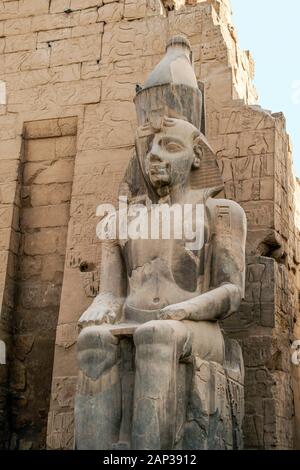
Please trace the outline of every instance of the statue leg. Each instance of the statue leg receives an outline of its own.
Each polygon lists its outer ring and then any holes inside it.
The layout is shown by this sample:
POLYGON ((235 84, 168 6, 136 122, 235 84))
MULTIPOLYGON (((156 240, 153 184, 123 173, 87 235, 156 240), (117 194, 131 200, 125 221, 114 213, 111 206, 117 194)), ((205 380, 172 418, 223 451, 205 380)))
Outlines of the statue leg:
POLYGON ((77 449, 88 450, 109 450, 119 439, 121 416, 121 389, 118 365, 119 345, 119 340, 110 333, 108 325, 87 327, 79 334, 78 345, 79 371, 78 388, 75 403, 75 440, 77 449))
POLYGON ((177 391, 177 377, 180 358, 189 355, 191 351, 190 335, 185 325, 180 321, 152 321, 144 324, 137 329, 134 335, 134 341, 136 348, 136 368, 132 433, 132 448, 136 450, 142 449, 147 450, 164 450, 174 448, 176 433, 177 391))

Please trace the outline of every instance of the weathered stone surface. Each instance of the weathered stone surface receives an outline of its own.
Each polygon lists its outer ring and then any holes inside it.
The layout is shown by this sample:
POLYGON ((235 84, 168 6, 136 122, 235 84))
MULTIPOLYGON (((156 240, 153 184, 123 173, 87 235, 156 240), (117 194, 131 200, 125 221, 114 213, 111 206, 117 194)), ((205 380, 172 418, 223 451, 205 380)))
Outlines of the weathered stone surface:
MULTIPOLYGON (((24 132, 22 186, 18 203, 20 207, 18 219, 19 237, 11 236, 6 239, 6 247, 2 243, 6 238, 0 229, 0 248, 12 250, 17 256, 8 272, 12 280, 11 294, 14 298, 13 339, 13 352, 11 359, 10 387, 13 397, 11 408, 12 422, 16 432, 10 447, 21 449, 36 449, 45 447, 46 429, 52 373, 52 358, 60 299, 67 233, 75 151, 76 129, 76 118, 48 120, 25 124, 24 132), (47 173, 46 169, 65 160, 68 165, 68 170, 64 171, 64 165, 59 169, 63 182, 59 183, 54 175, 47 173), (43 169, 47 174, 42 177, 43 169)), ((13 198, 1 220, 2 227, 12 208, 13 198)), ((10 188, 6 185, 5 197, 8 197, 10 188)), ((8 296, 6 302, 10 303, 8 296)))
POLYGON ((100 59, 101 51, 101 35, 93 35, 89 36, 71 39, 67 39, 59 41, 54 42, 51 47, 51 58, 50 62, 51 66, 64 65, 72 63, 95 60, 100 59))
MULTIPOLYGON (((290 147, 282 114, 272 114, 257 107, 257 95, 253 86, 254 66, 251 54, 240 50, 228 0, 186 1, 187 6, 176 10, 183 1, 164 1, 167 10, 161 15, 161 2, 157 0, 145 1, 71 0, 13 0, 0 3, 0 80, 5 80, 9 104, 0 106, 0 195, 4 213, 0 220, 0 298, 1 310, 0 331, 12 331, 11 318, 16 309, 14 305, 16 272, 21 279, 45 283, 63 283, 59 321, 66 331, 59 343, 70 347, 55 347, 54 378, 78 374, 75 359, 76 321, 99 290, 99 278, 101 246, 95 235, 96 224, 95 209, 102 202, 116 202, 117 191, 132 153, 136 120, 132 103, 137 82, 142 85, 164 52, 165 43, 172 34, 186 34, 192 45, 197 79, 205 83, 205 117, 206 135, 218 157, 218 162, 225 184, 225 195, 241 204, 246 212, 248 220, 247 254, 254 257, 248 267, 246 297, 239 314, 240 322, 228 318, 230 335, 240 339, 250 364, 254 364, 257 357, 255 348, 262 348, 262 358, 268 357, 266 364, 255 367, 272 391, 272 396, 263 397, 265 387, 251 372, 251 367, 246 366, 246 385, 245 446, 253 448, 291 448, 294 434, 296 447, 300 447, 299 420, 299 367, 287 365, 291 341, 300 338, 298 295, 300 288, 299 210, 295 205, 299 197, 299 184, 292 175, 290 147), (64 270, 64 256, 57 253, 31 256, 15 256, 19 251, 19 207, 22 193, 24 208, 46 206, 65 204, 72 199, 70 231, 67 243, 67 264, 64 270), (56 165, 52 177, 53 183, 26 186, 20 192, 23 168, 19 163, 26 145, 22 147, 22 137, 32 139, 56 138, 72 135, 77 143, 74 175, 69 182, 59 183, 61 164, 56 165), (272 357, 267 356, 261 340, 244 343, 244 336, 257 338, 261 335, 271 345, 272 357), (80 272, 80 263, 87 263, 91 272, 80 272), (30 46, 37 34, 37 44, 33 49, 21 50, 30 46), (295 430, 291 416, 295 401, 295 430), (267 267, 258 282, 261 265, 267 267), (294 401, 289 391, 293 384, 294 401), (268 297, 260 299, 265 290, 268 297), (62 65, 53 66, 56 60, 62 65)), ((55 447, 72 446, 73 425, 71 404, 50 418, 53 430, 48 441, 55 447)), ((51 321, 43 314, 21 310, 15 323, 31 331, 56 327, 57 312, 51 321)), ((4 402, 8 387, 0 377, 0 441, 9 447, 9 432, 2 424, 7 409, 4 402)), ((26 431, 27 438, 13 428, 11 447, 30 448, 37 439, 26 431)), ((24 407, 18 409, 21 424, 24 407)))

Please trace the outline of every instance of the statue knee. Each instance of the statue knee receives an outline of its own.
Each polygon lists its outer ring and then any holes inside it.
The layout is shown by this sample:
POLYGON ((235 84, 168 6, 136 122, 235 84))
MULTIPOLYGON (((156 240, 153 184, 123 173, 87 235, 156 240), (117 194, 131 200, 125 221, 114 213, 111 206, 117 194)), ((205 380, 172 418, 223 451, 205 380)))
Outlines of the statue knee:
POLYGON ((151 321, 144 324, 139 327, 136 331, 134 335, 134 342, 136 347, 147 344, 149 345, 164 344, 164 343, 169 344, 175 339, 172 328, 165 321, 161 321, 151 321))
POLYGON ((188 336, 188 332, 184 324, 180 322, 176 321, 168 320, 157 320, 148 322, 140 326, 136 331, 134 335, 134 342, 137 347, 144 345, 168 345, 173 346, 176 344, 181 347, 186 343, 188 336))
POLYGON ((105 326, 91 326, 83 329, 78 338, 78 352, 79 368, 90 378, 94 380, 98 379, 100 376, 115 365, 118 359, 118 339, 112 335, 108 328, 105 326))

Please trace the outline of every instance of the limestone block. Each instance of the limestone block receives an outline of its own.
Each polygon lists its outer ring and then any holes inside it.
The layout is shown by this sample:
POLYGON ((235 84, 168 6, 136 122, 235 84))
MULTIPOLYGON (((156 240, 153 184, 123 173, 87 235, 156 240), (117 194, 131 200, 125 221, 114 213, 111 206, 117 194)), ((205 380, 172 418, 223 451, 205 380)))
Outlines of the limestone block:
POLYGON ((65 408, 74 406, 74 399, 76 390, 76 386, 77 378, 75 377, 57 377, 53 383, 53 387, 52 391, 56 409, 57 408, 65 408))
POLYGON ((101 77, 99 78, 107 77, 107 72, 108 68, 104 66, 98 61, 91 61, 87 62, 83 62, 82 64, 81 73, 81 78, 84 79, 94 78, 101 77))
POLYGON ((20 278, 22 281, 34 278, 34 276, 40 276, 42 269, 42 261, 43 261, 42 257, 38 256, 28 256, 24 255, 21 260, 19 268, 20 270, 20 278))
POLYGON ((50 255, 43 255, 40 277, 41 281, 60 282, 61 284, 63 280, 64 266, 64 261, 65 249, 63 255, 54 254, 50 255))
POLYGON ((16 116, 12 114, 7 114, 9 115, 0 116, 0 140, 4 140, 2 141, 13 139, 16 137, 16 116))
POLYGON ((12 225, 13 217, 13 207, 12 205, 0 204, 0 213, 1 227, 4 228, 9 227, 12 225))
POLYGON ((121 75, 116 79, 115 74, 111 74, 113 75, 107 77, 107 79, 103 81, 102 92, 102 101, 122 101, 133 102, 136 92, 135 88, 137 83, 139 83, 138 74, 134 77, 130 75, 121 75))
POLYGON ((146 0, 125 0, 124 18, 128 20, 138 19, 143 18, 146 16, 147 7, 147 3, 146 0))
POLYGON ((0 236, 0 251, 2 252, 6 252, 4 251, 9 250, 10 244, 10 232, 9 228, 2 228, 2 224, 1 223, 0 236))
POLYGON ((59 137, 69 135, 76 135, 77 129, 77 118, 75 117, 73 118, 63 118, 57 119, 43 120, 36 122, 27 122, 24 130, 25 134, 24 137, 27 139, 39 139, 47 137, 59 137))
POLYGON ((92 24, 79 26, 75 26, 72 30, 72 37, 76 37, 94 35, 99 35, 103 33, 104 29, 104 23, 99 23, 95 24, 92 24))
MULTIPOLYGON (((44 68, 49 66, 50 56, 50 50, 46 49, 39 49, 27 54, 26 56, 23 56, 23 61, 21 58, 21 63, 18 67, 18 70, 25 71, 23 70, 28 70, 44 68)), ((16 57, 17 61, 17 63, 16 64, 12 63, 11 67, 15 66, 16 67, 20 58, 16 57)), ((15 54, 10 54, 9 57, 10 57, 15 54)))
POLYGON ((103 4, 103 0, 71 0, 70 8, 73 10, 79 10, 92 7, 101 7, 103 4))
POLYGON ((55 29, 47 31, 39 31, 37 40, 38 44, 46 42, 48 42, 60 40, 70 38, 72 34, 72 32, 71 28, 63 28, 59 29, 55 29))
POLYGON ((9 86, 9 90, 20 90, 38 87, 43 85, 67 82, 72 81, 76 81, 80 79, 80 64, 72 64, 65 66, 61 66, 44 69, 30 71, 20 72, 10 75, 9 86))
POLYGON ((82 25, 82 26, 96 23, 97 21, 98 14, 97 12, 97 8, 91 8, 89 9, 79 11, 81 12, 76 12, 73 14, 74 18, 74 26, 78 25, 82 25))
POLYGON ((45 31, 59 29, 70 28, 76 26, 80 26, 96 23, 98 14, 97 11, 97 7, 89 9, 67 13, 60 13, 48 15, 37 16, 33 16, 31 29, 35 32, 45 31))
POLYGON ((0 20, 4 20, 15 16, 18 10, 19 4, 18 0, 14 0, 16 1, 8 2, 1 2, 0 7, 0 20))
POLYGON ((9 182, 11 183, 0 184, 0 204, 13 204, 15 199, 17 187, 15 182, 9 182))
POLYGON ((31 18, 18 18, 20 19, 15 20, 17 19, 6 20, 4 24, 4 32, 6 36, 16 35, 29 33, 31 29, 31 18))
POLYGON ((5 53, 9 53, 13 52, 20 51, 32 50, 36 48, 37 39, 37 35, 35 34, 29 33, 27 34, 7 37, 5 41, 5 53))
POLYGON ((52 0, 50 4, 50 13, 60 13, 70 8, 70 6, 71 0, 52 0))
POLYGON ((104 5, 98 9, 98 20, 96 21, 108 23, 113 22, 117 22, 121 20, 123 16, 124 5, 120 3, 110 3, 104 5))
POLYGON ((18 391, 24 391, 26 386, 26 371, 25 367, 22 363, 21 361, 14 361, 11 372, 11 379, 10 386, 14 389, 18 391))
POLYGON ((101 35, 96 35, 94 36, 90 36, 64 40, 53 43, 51 50, 51 66, 60 65, 66 65, 66 64, 92 60, 96 59, 100 59, 101 49, 101 35))
POLYGON ((65 136, 56 140, 55 145, 55 151, 56 157, 60 158, 63 157, 71 157, 76 155, 77 146, 76 145, 76 139, 72 136, 65 136))
POLYGON ((19 11, 18 13, 20 17, 23 17, 35 15, 39 15, 44 13, 48 13, 49 7, 49 0, 39 0, 38 5, 35 0, 20 0, 19 3, 19 11))
POLYGON ((14 276, 16 271, 12 272, 12 271, 13 266, 16 270, 17 267, 16 262, 16 256, 14 255, 18 255, 19 251, 20 241, 21 237, 19 232, 18 232, 16 228, 12 228, 11 231, 11 235, 9 247, 10 252, 10 256, 8 270, 12 277, 14 276))
POLYGON ((274 159, 272 154, 264 154, 256 156, 242 157, 230 162, 232 166, 235 178, 239 180, 247 180, 251 178, 268 177, 274 177, 274 159))
POLYGON ((58 206, 46 206, 30 208, 24 208, 21 215, 21 222, 25 229, 27 227, 33 228, 52 227, 56 227, 65 225, 69 215, 69 204, 61 204, 58 206))
POLYGON ((0 150, 0 158, 3 160, 14 159, 18 159, 20 153, 21 147, 21 139, 19 138, 14 138, 16 139, 3 140, 1 141, 0 150))
POLYGON ((273 178, 264 178, 260 179, 258 178, 254 178, 251 180, 246 180, 236 183, 235 192, 235 199, 240 202, 264 200, 273 200, 274 194, 274 182, 273 178))
POLYGON ((253 229, 266 228, 264 227, 274 228, 274 203, 271 201, 266 201, 262 204, 259 202, 249 201, 242 204, 243 207, 246 213, 247 218, 248 222, 248 227, 251 231, 253 229))
POLYGON ((132 113, 130 113, 127 103, 114 103, 110 104, 107 102, 102 104, 89 107, 85 115, 84 132, 79 135, 78 143, 78 147, 80 150, 85 149, 100 148, 98 149, 113 148, 117 148, 125 146, 133 145, 133 126, 128 119, 134 116, 134 110, 133 106, 131 107, 132 113))
MULTIPOLYGON (((91 248, 90 250, 93 254, 94 252, 95 245, 100 243, 97 239, 95 229, 97 223, 97 219, 95 216, 95 209, 97 206, 97 200, 98 198, 94 195, 90 195, 89 194, 85 195, 85 199, 95 200, 94 204, 79 204, 74 208, 75 203, 71 208, 71 218, 69 223, 69 227, 68 238, 69 246, 74 248, 77 246, 87 246, 90 242, 91 248), (82 211, 84 207, 88 212, 88 217, 83 217, 80 211, 82 211)), ((70 260, 70 266, 74 267, 74 260, 72 257, 72 263, 70 260)))
POLYGON ((14 346, 15 346, 15 350, 14 351, 17 357, 20 361, 24 361, 26 357, 26 356, 32 349, 34 342, 34 336, 32 335, 19 335, 15 337, 14 346))
POLYGON ((189 37, 189 38, 197 34, 200 34, 202 30, 202 15, 201 10, 195 9, 191 9, 184 12, 178 11, 174 11, 170 12, 168 16, 169 30, 169 35, 183 34, 189 37))
POLYGON ((161 17, 151 17, 147 22, 135 20, 128 22, 113 23, 106 26, 103 38, 102 55, 101 60, 105 63, 114 62, 126 59, 136 59, 140 57, 144 60, 147 56, 156 55, 151 65, 157 62, 157 54, 165 52, 165 44, 168 36, 167 25, 161 17))
MULTIPOLYGON (((62 295, 66 295, 70 300, 69 305, 62 305, 65 323, 77 323, 78 320, 83 310, 87 308, 91 301, 91 299, 86 297, 82 284, 81 274, 78 268, 71 268, 67 264, 64 271, 68 273, 68 279, 63 286, 62 295), (74 285, 79 286, 74 292, 74 285)), ((98 250, 93 250, 87 244, 77 248, 80 253, 80 258, 85 261, 88 254, 88 259, 96 259, 91 257, 99 255, 100 251, 98 246, 98 250)), ((76 375, 77 371, 76 357, 74 355, 74 349, 70 354, 70 359, 72 366, 73 374, 76 375)), ((61 372, 64 369, 63 364, 61 364, 61 372)), ((60 364, 57 364, 57 368, 59 368, 60 364)), ((77 339, 78 333, 75 339, 77 339)))
POLYGON ((58 325, 56 339, 56 345, 62 348, 67 349, 74 345, 76 343, 78 335, 78 327, 76 323, 67 323, 69 324, 64 324, 58 325))
POLYGON ((56 155, 55 146, 56 148, 56 143, 55 139, 48 138, 50 139, 36 139, 26 141, 25 144, 26 160, 30 162, 31 161, 36 161, 34 162, 41 161, 54 160, 56 155))
MULTIPOLYGON (((75 106, 79 104, 96 103, 100 102, 101 90, 101 80, 94 80, 81 82, 77 81, 66 84, 62 82, 54 85, 50 84, 33 88, 16 91, 9 95, 9 113, 25 112, 30 108, 31 114, 27 115, 29 120, 34 120, 41 116, 41 108, 43 112, 42 116, 47 117, 53 113, 54 109, 60 109, 60 115, 70 114, 70 116, 78 114, 78 110, 75 106), (66 106, 63 109, 62 105, 66 106), (74 109, 71 108, 74 104, 74 109)), ((61 70, 60 73, 74 73, 73 68, 71 71, 61 70)), ((67 77, 62 76, 63 79, 67 77)))
POLYGON ((227 134, 246 132, 253 131, 254 128, 258 131, 268 129, 274 129, 275 121, 271 114, 257 106, 255 107, 250 107, 238 106, 232 109, 224 107, 221 111, 216 111, 210 125, 214 126, 212 127, 209 132, 216 136, 220 134, 222 135, 227 134))
MULTIPOLYGON (((99 150, 99 152, 95 152, 94 150, 84 150, 77 153, 76 160, 76 164, 74 172, 75 175, 83 175, 90 176, 94 174, 100 175, 104 175, 108 170, 111 174, 118 169, 119 165, 127 165, 132 154, 131 149, 121 148, 116 152, 111 152, 111 150, 99 150)), ((74 190, 76 190, 76 186, 74 183, 74 190)))
POLYGON ((54 183, 66 183, 72 181, 73 171, 73 158, 63 158, 65 159, 55 160, 52 165, 52 162, 38 162, 40 163, 30 162, 26 163, 24 167, 24 177, 23 175, 25 185, 31 184, 35 184, 40 185, 54 183))
POLYGON ((73 412, 61 412, 51 411, 49 414, 48 424, 48 428, 47 443, 49 449, 60 449, 69 450, 73 449, 73 439, 74 417, 73 412))
POLYGON ((0 160, 0 184, 16 181, 17 181, 18 177, 19 164, 19 160, 6 160, 2 159, 4 160, 0 160))
POLYGON ((71 180, 69 183, 65 183, 57 184, 55 183, 44 186, 42 192, 39 185, 32 185, 28 191, 24 196, 29 198, 31 207, 54 205, 69 201, 71 197, 72 183, 71 180))
POLYGON ((57 84, 55 88, 57 100, 59 104, 68 106, 72 105, 83 104, 96 103, 100 102, 101 94, 101 80, 97 79, 93 79, 82 82, 69 82, 67 85, 63 84, 57 84))
MULTIPOLYGON (((22 282, 22 299, 20 299, 21 304, 23 308, 30 310, 37 309, 42 309, 48 307, 54 307, 59 306, 61 289, 60 287, 52 283, 39 283, 30 281, 22 282)), ((55 329, 55 321, 53 321, 53 326, 55 329)))
POLYGON ((62 29, 72 27, 74 24, 74 14, 70 15, 63 13, 58 13, 60 14, 44 15, 40 16, 34 15, 32 19, 31 30, 34 32, 39 32, 57 29, 62 29))
POLYGON ((66 227, 64 230, 61 226, 60 228, 43 229, 37 232, 26 233, 24 237, 24 254, 33 256, 36 255, 52 254, 56 252, 60 254, 64 254, 65 249, 66 227))

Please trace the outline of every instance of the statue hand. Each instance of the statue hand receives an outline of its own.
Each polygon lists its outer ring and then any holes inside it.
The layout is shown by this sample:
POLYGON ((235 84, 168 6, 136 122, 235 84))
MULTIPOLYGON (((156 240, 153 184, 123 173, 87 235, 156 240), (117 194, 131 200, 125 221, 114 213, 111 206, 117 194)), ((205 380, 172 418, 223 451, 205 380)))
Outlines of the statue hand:
POLYGON ((83 314, 79 320, 79 326, 83 328, 88 326, 105 324, 113 324, 117 319, 120 313, 122 302, 118 301, 112 294, 108 293, 100 293, 94 300, 90 306, 83 314))
POLYGON ((187 313, 183 307, 182 304, 176 304, 165 307, 159 312, 158 319, 161 320, 174 320, 181 321, 187 319, 188 317, 187 313))

